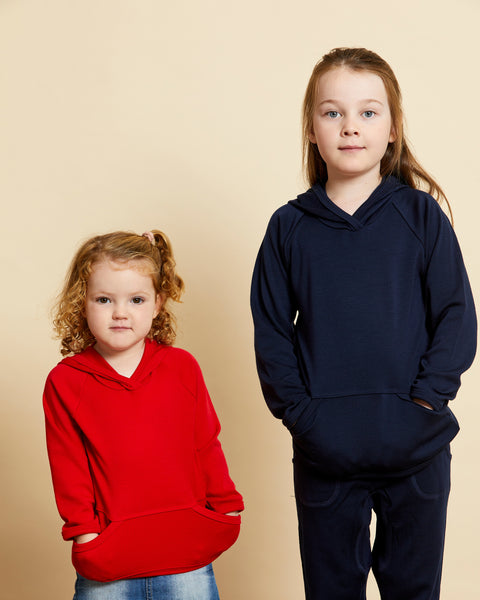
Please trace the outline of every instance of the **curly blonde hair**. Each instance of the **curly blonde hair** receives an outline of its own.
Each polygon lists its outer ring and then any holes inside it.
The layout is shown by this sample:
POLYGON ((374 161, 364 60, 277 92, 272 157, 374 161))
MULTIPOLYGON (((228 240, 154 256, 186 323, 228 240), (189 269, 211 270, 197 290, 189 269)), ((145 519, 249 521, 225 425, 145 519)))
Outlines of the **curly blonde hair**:
POLYGON ((85 314, 85 301, 89 277, 95 264, 103 260, 125 263, 133 261, 139 264, 151 277, 156 294, 161 296, 163 300, 159 314, 154 318, 148 337, 166 345, 172 345, 176 337, 175 319, 169 308, 169 300, 179 302, 185 285, 175 270, 175 263, 170 242, 165 234, 158 230, 153 230, 144 236, 122 231, 96 236, 86 241, 78 250, 72 261, 62 290, 59 295, 53 311, 54 317, 53 321, 55 334, 61 341, 61 355, 77 354, 95 343, 95 339, 89 329, 85 314))

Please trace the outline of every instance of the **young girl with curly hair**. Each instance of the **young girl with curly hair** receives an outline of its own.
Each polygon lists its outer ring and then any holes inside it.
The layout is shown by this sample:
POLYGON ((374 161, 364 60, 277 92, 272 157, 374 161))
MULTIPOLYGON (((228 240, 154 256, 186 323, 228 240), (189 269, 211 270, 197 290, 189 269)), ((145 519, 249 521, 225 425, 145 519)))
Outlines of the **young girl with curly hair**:
POLYGON ((57 507, 64 522, 62 532, 64 540, 73 540, 72 561, 77 573, 75 600, 143 599, 216 600, 218 595, 211 563, 238 538, 243 501, 232 482, 218 438, 220 426, 196 360, 187 352, 171 346, 175 338, 174 320, 169 303, 180 300, 184 281, 177 275, 171 247, 164 233, 155 230, 141 236, 123 231, 92 237, 81 246, 74 258, 56 307, 54 323, 65 357, 48 375, 44 395, 47 443, 57 507))
POLYGON ((450 487, 450 442, 459 429, 449 405, 460 385, 460 376, 474 359, 476 340, 476 319, 472 295, 458 243, 448 219, 436 200, 446 200, 440 187, 415 159, 404 136, 400 88, 392 69, 379 55, 363 48, 335 48, 316 64, 307 87, 303 108, 304 165, 311 188, 274 212, 259 252, 251 285, 257 365, 263 393, 270 410, 292 433, 294 452, 294 478, 305 589, 307 600, 365 600, 367 575, 372 567, 383 600, 434 600, 439 598, 448 495, 450 487), (377 517, 375 543, 371 550, 369 530, 372 509, 377 517))

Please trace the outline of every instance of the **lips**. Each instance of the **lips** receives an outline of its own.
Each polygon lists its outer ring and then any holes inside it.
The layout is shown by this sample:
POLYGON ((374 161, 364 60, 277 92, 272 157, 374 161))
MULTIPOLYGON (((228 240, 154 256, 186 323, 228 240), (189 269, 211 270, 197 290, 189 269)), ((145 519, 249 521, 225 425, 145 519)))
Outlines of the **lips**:
POLYGON ((365 148, 363 147, 350 145, 348 146, 339 147, 339 150, 344 151, 351 151, 362 150, 365 148))

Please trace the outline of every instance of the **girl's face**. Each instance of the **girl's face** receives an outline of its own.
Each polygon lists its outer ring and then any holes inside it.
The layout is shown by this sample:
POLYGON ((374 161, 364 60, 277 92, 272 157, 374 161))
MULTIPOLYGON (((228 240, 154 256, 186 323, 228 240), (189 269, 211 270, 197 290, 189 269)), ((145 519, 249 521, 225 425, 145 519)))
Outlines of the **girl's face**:
POLYGON ((389 143, 395 141, 395 133, 393 129, 387 94, 382 79, 377 75, 367 71, 354 71, 342 66, 331 70, 321 76, 318 82, 316 100, 313 118, 313 127, 309 137, 311 142, 317 144, 319 152, 326 164, 329 182, 355 179, 380 180, 380 164, 389 143))
POLYGON ((95 264, 88 280, 86 297, 85 314, 89 328, 96 340, 95 348, 105 359, 118 358, 124 355, 143 354, 144 341, 151 328, 152 322, 159 312, 161 305, 161 298, 156 294, 151 277, 141 268, 142 264, 137 262, 119 263, 107 259, 95 264))

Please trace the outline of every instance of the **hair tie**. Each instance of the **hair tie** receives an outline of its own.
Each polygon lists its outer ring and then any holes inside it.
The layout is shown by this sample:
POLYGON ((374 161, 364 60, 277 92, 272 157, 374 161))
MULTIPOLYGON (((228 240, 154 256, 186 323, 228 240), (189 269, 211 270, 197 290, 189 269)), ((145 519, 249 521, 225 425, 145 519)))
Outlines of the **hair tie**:
POLYGON ((156 245, 155 239, 153 233, 150 231, 142 233, 142 237, 146 237, 151 243, 152 245, 156 245))

